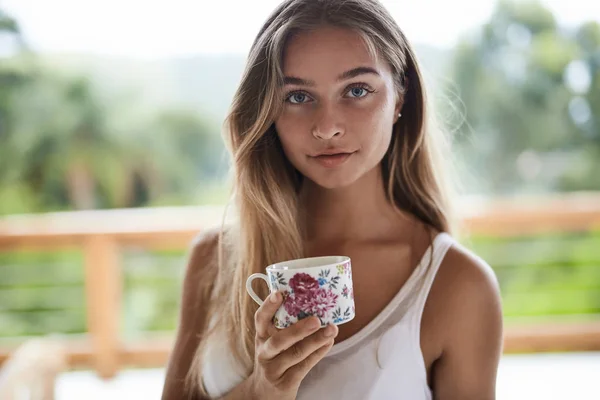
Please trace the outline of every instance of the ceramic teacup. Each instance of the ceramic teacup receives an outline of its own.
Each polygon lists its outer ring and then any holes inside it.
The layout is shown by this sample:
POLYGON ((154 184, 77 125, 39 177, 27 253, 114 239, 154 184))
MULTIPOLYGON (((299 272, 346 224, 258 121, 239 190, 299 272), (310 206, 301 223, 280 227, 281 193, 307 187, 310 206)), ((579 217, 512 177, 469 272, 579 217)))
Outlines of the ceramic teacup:
POLYGON ((283 295, 283 304, 277 311, 274 318, 274 325, 281 330, 302 319, 313 315, 319 318, 323 327, 331 323, 338 325, 352 320, 355 315, 355 308, 350 257, 341 256, 327 256, 298 259, 282 262, 271 265, 266 268, 267 275, 260 273, 255 273, 248 277, 246 284, 246 288, 251 297, 260 305, 264 302, 253 290, 251 286, 252 281, 257 278, 263 279, 269 287, 270 292, 280 291, 283 295))

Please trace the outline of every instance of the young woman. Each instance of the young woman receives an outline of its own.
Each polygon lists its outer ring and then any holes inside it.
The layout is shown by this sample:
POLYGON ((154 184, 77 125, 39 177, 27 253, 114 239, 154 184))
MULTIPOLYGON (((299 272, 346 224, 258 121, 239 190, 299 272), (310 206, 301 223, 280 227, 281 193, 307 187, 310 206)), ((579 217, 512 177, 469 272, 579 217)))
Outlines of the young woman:
MULTIPOLYGON (((252 46, 246 68, 227 120, 226 133, 235 169, 236 223, 204 234, 195 242, 185 277, 180 325, 166 377, 163 399, 394 399, 493 399, 502 339, 502 323, 499 291, 492 271, 484 262, 459 245, 451 235, 452 216, 444 174, 443 144, 429 120, 424 88, 414 52, 391 16, 377 0, 287 0, 280 5, 265 23, 252 46), (356 315, 351 322, 319 329, 316 317, 306 318, 280 331, 270 321, 283 300, 280 294, 271 294, 259 309, 245 290, 246 277, 275 262, 320 255, 348 255, 352 260, 356 315)), ((269 294, 266 285, 256 287, 264 299, 269 294)))

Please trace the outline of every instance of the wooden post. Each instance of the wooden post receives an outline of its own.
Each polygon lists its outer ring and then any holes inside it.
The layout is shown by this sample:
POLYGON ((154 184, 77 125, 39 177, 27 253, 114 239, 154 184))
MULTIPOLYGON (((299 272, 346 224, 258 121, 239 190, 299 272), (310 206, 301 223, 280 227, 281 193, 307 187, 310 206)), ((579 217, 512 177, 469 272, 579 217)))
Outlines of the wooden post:
POLYGON ((118 246, 114 238, 106 235, 95 235, 85 239, 85 279, 86 301, 88 331, 91 336, 91 340, 94 363, 97 373, 103 378, 111 378, 117 374, 119 367, 119 323, 121 316, 121 305, 122 281, 118 246))

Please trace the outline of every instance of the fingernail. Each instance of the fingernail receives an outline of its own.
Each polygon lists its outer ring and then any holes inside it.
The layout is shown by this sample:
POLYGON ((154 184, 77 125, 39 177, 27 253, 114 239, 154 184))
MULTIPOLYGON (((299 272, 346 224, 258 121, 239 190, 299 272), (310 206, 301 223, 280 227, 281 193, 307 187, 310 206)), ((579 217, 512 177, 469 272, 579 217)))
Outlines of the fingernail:
POLYGON ((280 296, 279 292, 276 292, 271 295, 271 302, 273 303, 277 303, 279 300, 279 296, 280 296))
POLYGON ((336 329, 335 326, 331 325, 328 325, 324 333, 326 337, 329 337, 334 335, 336 329))

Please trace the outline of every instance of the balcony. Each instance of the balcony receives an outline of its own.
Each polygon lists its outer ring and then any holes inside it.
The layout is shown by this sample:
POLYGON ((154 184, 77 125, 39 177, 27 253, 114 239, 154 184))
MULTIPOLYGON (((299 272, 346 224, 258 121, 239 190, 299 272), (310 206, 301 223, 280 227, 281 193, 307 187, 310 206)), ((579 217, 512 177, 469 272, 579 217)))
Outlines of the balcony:
MULTIPOLYGON (((125 372, 112 381, 107 380, 130 368, 148 368, 146 379, 161 377, 172 345, 176 323, 180 283, 188 247, 194 236, 204 229, 222 223, 222 207, 178 207, 55 213, 38 215, 17 215, 0 218, 0 338, 0 363, 6 360, 18 346, 32 337, 55 333, 66 343, 68 367, 73 371, 59 377, 57 391, 71 386, 78 375, 108 390, 126 376, 138 376, 132 371, 125 372)), ((548 360, 544 355, 523 356, 519 354, 567 352, 578 352, 582 356, 568 359, 589 360, 585 352, 600 352, 600 194, 578 194, 543 198, 500 199, 483 201, 465 199, 461 204, 461 240, 480 254, 495 270, 501 284, 506 322, 504 345, 505 352, 499 382, 508 382, 521 374, 519 368, 548 360)), ((518 386, 505 384, 505 390, 518 386)), ((597 354, 594 366, 600 364, 597 354)))

